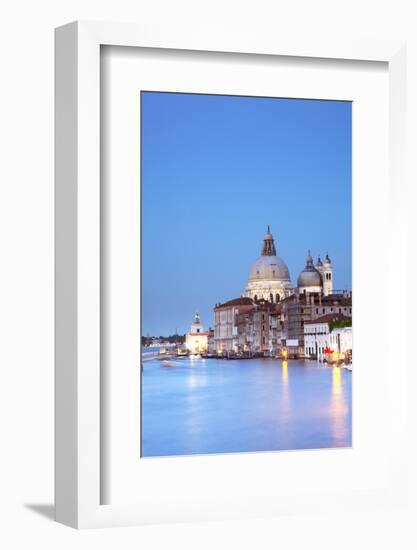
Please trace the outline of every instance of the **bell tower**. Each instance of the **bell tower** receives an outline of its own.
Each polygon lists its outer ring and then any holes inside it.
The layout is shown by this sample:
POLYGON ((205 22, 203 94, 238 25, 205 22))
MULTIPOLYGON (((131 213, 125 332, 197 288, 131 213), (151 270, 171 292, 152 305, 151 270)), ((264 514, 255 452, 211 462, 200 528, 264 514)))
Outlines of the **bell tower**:
POLYGON ((323 292, 325 296, 327 296, 333 293, 333 272, 331 262, 329 257, 327 253, 324 262, 322 277, 323 277, 323 292))

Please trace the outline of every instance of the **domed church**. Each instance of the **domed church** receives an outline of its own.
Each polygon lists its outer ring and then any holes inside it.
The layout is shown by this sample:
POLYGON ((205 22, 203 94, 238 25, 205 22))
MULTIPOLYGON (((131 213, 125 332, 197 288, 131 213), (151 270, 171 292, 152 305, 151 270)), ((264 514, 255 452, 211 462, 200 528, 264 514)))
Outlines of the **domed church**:
POLYGON ((255 261, 250 270, 245 295, 255 301, 263 299, 272 303, 277 303, 295 292, 306 294, 319 293, 327 296, 333 293, 333 276, 330 258, 327 253, 323 264, 319 256, 315 266, 309 250, 306 262, 306 266, 300 274, 297 281, 297 288, 292 288, 290 274, 287 266, 283 259, 277 255, 274 239, 268 225, 263 241, 261 256, 255 261))
POLYGON ((267 231, 263 240, 261 255, 254 263, 251 268, 249 274, 248 283, 245 292, 246 296, 256 301, 262 299, 276 303, 288 296, 292 293, 292 288, 289 270, 284 260, 277 255, 274 239, 268 226, 267 231))
POLYGON ((300 274, 297 281, 297 286, 300 293, 323 293, 324 296, 327 296, 333 292, 333 276, 331 262, 327 253, 323 264, 319 255, 316 265, 313 264, 313 259, 308 250, 308 255, 306 261, 306 266, 300 274))

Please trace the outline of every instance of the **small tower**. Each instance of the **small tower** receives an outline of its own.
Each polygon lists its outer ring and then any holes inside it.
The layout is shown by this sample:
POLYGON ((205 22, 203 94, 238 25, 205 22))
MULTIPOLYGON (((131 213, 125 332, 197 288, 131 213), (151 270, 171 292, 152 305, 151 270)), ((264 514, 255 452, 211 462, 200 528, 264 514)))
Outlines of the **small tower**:
POLYGON ((317 270, 321 275, 323 277, 324 270, 323 268, 323 264, 321 260, 320 255, 319 255, 315 266, 317 270))
POLYGON ((267 233, 266 233, 264 238, 263 243, 261 254, 263 256, 276 256, 276 250, 274 240, 270 230, 270 226, 268 225, 267 229, 267 233))
POLYGON ((204 332, 204 328, 201 322, 200 317, 198 312, 196 312, 194 318, 193 323, 192 323, 190 332, 193 333, 200 333, 204 332))
POLYGON ((327 253, 324 262, 322 278, 323 276, 323 292, 325 296, 327 296, 333 293, 333 272, 330 259, 327 253))

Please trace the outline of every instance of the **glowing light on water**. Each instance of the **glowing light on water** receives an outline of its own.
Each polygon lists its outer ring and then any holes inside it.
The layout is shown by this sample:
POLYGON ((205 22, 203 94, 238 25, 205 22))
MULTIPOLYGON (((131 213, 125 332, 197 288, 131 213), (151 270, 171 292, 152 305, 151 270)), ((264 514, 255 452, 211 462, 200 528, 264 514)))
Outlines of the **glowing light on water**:
POLYGON ((342 368, 335 366, 332 373, 332 394, 331 407, 333 430, 334 436, 336 440, 343 439, 346 435, 346 430, 347 404, 344 395, 342 383, 342 368))
POLYGON ((334 397, 340 396, 342 392, 341 381, 341 369, 338 367, 333 367, 332 380, 332 392, 334 397))
POLYGON ((286 360, 282 361, 282 379, 285 386, 288 382, 288 361, 284 361, 286 360))

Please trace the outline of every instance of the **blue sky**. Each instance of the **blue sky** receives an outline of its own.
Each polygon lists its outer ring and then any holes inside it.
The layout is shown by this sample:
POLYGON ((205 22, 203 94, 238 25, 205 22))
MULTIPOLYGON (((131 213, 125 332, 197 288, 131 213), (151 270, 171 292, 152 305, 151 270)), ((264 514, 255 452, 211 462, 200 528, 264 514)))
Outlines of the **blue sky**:
POLYGON ((165 335, 188 330, 196 309, 207 327, 213 325, 213 305, 240 296, 244 291, 251 263, 260 255, 263 236, 269 223, 274 237, 278 255, 287 263, 294 287, 309 249, 315 259, 320 252, 322 259, 328 251, 333 264, 335 289, 351 288, 351 103, 347 102, 142 92, 142 335, 165 335))

